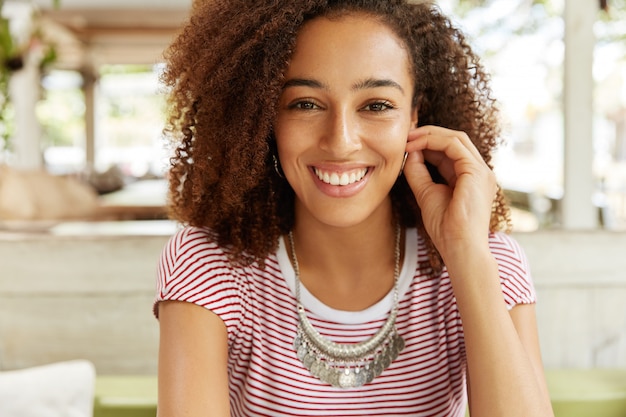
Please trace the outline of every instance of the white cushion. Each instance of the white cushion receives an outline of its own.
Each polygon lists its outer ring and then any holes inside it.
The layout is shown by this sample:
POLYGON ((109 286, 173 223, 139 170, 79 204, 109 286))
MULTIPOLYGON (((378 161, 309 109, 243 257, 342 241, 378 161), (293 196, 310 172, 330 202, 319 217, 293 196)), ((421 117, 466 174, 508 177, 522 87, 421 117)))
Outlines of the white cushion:
POLYGON ((5 417, 92 417, 95 385, 95 368, 91 362, 84 360, 74 360, 76 361, 61 362, 25 369, 0 372, 0 416, 5 417))

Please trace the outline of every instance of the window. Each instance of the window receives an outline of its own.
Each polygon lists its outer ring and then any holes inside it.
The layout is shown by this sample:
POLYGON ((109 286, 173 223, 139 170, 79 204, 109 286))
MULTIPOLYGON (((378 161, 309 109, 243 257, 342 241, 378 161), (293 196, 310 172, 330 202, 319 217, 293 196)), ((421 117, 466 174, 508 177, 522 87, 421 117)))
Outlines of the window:
POLYGON ((101 68, 96 103, 96 135, 95 166, 97 170, 104 170, 113 165, 119 167, 124 174, 131 177, 160 176, 164 173, 166 158, 164 141, 161 133, 164 125, 164 97, 159 93, 158 68, 138 66, 106 66, 101 68))
POLYGON ((41 142, 46 169, 53 174, 67 174, 83 170, 85 166, 85 102, 82 87, 83 81, 79 72, 55 70, 42 77, 43 99, 38 103, 36 111, 38 119, 42 126, 42 137, 41 142))
POLYGON ((94 89, 94 121, 93 138, 87 138, 84 82, 82 75, 73 71, 54 71, 43 77, 44 97, 36 111, 44 131, 43 145, 46 167, 53 173, 66 173, 79 172, 90 166, 100 173, 115 165, 127 177, 163 176, 166 165, 167 157, 161 133, 164 123, 164 97, 159 93, 158 68, 139 66, 105 66, 100 69, 94 89), (93 161, 88 161, 86 150, 89 144, 94 147, 93 161))
MULTIPOLYGON (((565 33, 564 0, 515 0, 508 2, 489 0, 448 0, 438 2, 445 12, 457 18, 456 22, 468 36, 472 45, 483 59, 483 63, 492 75, 492 87, 502 109, 505 145, 499 149, 494 159, 495 168, 499 179, 514 205, 514 227, 519 230, 533 230, 544 227, 558 227, 561 223, 560 212, 564 190, 564 117, 563 104, 565 33)), ((599 12, 594 29, 597 41, 594 53, 593 74, 594 89, 593 142, 593 203, 597 209, 601 227, 615 230, 626 229, 626 44, 626 27, 622 24, 626 19, 626 0, 610 1, 608 12, 599 12)))

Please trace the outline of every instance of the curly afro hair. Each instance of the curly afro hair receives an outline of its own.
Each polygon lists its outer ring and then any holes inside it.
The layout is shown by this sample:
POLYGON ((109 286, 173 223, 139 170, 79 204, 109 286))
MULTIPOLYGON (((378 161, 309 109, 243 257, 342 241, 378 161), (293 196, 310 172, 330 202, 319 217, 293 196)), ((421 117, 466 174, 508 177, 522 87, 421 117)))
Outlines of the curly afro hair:
MULTIPOLYGON (((288 183, 275 172, 272 159, 275 149, 272 126, 288 63, 294 48, 297 33, 304 23, 319 16, 338 17, 345 13, 360 12, 378 19, 390 27, 405 44, 409 53, 415 82, 414 101, 418 107, 419 125, 431 124, 466 132, 472 140, 487 163, 491 167, 491 152, 497 146, 500 134, 497 109, 488 84, 489 78, 463 35, 435 5, 425 2, 415 3, 405 0, 213 0, 196 3, 189 20, 166 52, 166 69, 161 78, 168 90, 169 118, 165 130, 175 147, 169 173, 169 213, 172 218, 184 224, 212 229, 220 245, 228 249, 234 261, 244 264, 262 260, 277 248, 279 236, 289 231, 293 224, 294 194, 288 183)), ((436 270, 441 269, 441 260, 423 227, 419 208, 405 178, 401 175, 391 191, 392 202, 399 221, 405 227, 417 227, 428 243, 430 252, 430 266, 436 270)), ((494 201, 490 230, 510 229, 509 212, 501 189, 494 201)))

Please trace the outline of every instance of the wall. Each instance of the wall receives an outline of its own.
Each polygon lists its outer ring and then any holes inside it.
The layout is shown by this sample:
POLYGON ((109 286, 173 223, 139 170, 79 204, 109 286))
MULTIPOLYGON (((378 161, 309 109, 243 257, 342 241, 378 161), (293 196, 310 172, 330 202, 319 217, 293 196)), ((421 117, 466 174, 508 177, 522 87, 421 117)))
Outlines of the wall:
POLYGON ((154 279, 158 257, 168 235, 164 234, 134 236, 122 235, 106 235, 96 232, 95 235, 65 235, 29 234, 0 237, 0 369, 12 369, 64 359, 85 358, 94 361, 98 373, 156 373, 158 323, 151 313, 154 290, 154 279))
MULTIPOLYGON (((148 228, 158 223, 144 222, 140 231, 88 230, 57 233, 0 234, 0 369, 13 369, 65 359, 84 358, 92 360, 100 374, 134 373, 155 374, 158 345, 158 323, 151 313, 155 270, 160 251, 174 227, 148 228)), ((537 311, 544 361, 547 367, 626 367, 626 233, 550 231, 515 235, 527 252, 531 263, 539 298, 537 311)))
POLYGON ((555 367, 617 367, 626 368, 626 233, 545 231, 515 235, 529 257, 538 294, 537 314, 543 355, 546 366, 555 367))

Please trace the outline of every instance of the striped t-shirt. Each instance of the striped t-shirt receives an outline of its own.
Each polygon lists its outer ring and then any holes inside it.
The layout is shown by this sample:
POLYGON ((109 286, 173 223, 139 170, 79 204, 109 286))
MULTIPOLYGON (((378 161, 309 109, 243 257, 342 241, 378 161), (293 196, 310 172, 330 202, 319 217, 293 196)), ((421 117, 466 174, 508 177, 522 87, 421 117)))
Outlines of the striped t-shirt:
MULTIPOLYGON (((222 248, 218 247, 209 229, 185 228, 175 234, 164 249, 159 263, 156 301, 175 300, 191 302, 211 310, 224 321, 228 332, 228 365, 231 411, 232 416, 299 416, 464 416, 466 404, 466 361, 462 325, 449 278, 446 271, 435 277, 422 273, 418 266, 426 255, 426 247, 415 229, 407 229, 404 261, 399 279, 399 305, 396 327, 407 345, 395 361, 378 377, 362 387, 346 389, 336 388, 313 377, 296 356, 293 344, 298 322, 296 307, 294 273, 282 238, 278 251, 267 258, 264 270, 256 266, 233 266, 222 248)), ((301 285, 301 301, 312 324, 324 336, 341 343, 357 343, 373 335, 385 322, 393 303, 393 291, 378 303, 360 312, 339 311, 326 306, 301 285)), ((497 233, 490 236, 491 249, 498 262, 504 300, 509 308, 521 303, 534 303, 535 294, 525 256, 516 242, 508 235, 497 233)))

